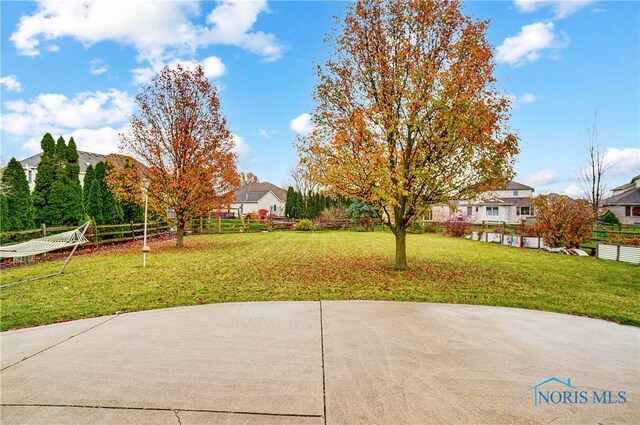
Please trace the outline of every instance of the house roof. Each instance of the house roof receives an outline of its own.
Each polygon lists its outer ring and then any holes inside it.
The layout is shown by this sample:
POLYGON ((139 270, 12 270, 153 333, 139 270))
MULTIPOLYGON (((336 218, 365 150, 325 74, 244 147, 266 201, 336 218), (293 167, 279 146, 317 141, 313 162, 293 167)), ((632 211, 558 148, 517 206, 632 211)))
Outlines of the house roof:
MULTIPOLYGON (((83 151, 78 151, 80 169, 80 173, 85 173, 88 166, 90 164, 95 167, 98 162, 105 161, 108 159, 109 155, 105 155, 101 154, 83 151)), ((42 153, 40 153, 19 161, 23 168, 36 168, 40 162, 42 153)))
POLYGON ((640 189, 634 189, 608 198, 603 200, 602 203, 603 206, 624 205, 640 205, 640 189))
POLYGON ((531 187, 514 181, 510 181, 505 190, 533 190, 535 189, 531 187))
POLYGON ((633 183, 637 180, 640 179, 640 175, 636 175, 638 176, 633 177, 630 182, 617 187, 612 189, 612 191, 618 191, 633 187, 633 183))
POLYGON ((247 202, 257 202, 269 192, 271 192, 284 203, 285 201, 287 192, 281 188, 268 182, 264 182, 260 183, 249 183, 244 185, 234 192, 234 202, 238 203, 247 202))
POLYGON ((498 199, 488 201, 474 202, 469 203, 467 206, 531 206, 532 202, 531 198, 496 198, 498 199))

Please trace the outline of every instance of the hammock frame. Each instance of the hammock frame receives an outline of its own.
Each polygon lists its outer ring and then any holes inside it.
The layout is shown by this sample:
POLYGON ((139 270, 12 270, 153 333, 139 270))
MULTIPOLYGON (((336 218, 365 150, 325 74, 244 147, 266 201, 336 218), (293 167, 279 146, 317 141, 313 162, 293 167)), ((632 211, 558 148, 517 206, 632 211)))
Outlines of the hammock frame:
POLYGON ((60 249, 67 248, 73 246, 73 248, 67 257, 60 271, 58 272, 5 284, 0 286, 2 288, 59 275, 63 274, 78 246, 89 241, 85 236, 86 231, 91 223, 91 220, 84 224, 75 230, 33 240, 13 245, 5 246, 1 253, 3 258, 16 258, 27 257, 49 252, 60 249), (29 244, 30 242, 34 243, 42 242, 41 246, 38 251, 23 251, 21 256, 19 250, 10 250, 11 247, 29 244), (66 240, 56 238, 61 235, 65 235, 69 234, 66 240), (55 246, 55 243, 59 245, 64 243, 66 245, 55 246), (48 248, 46 242, 51 242, 48 248), (17 255, 7 254, 9 253, 14 253, 17 255))

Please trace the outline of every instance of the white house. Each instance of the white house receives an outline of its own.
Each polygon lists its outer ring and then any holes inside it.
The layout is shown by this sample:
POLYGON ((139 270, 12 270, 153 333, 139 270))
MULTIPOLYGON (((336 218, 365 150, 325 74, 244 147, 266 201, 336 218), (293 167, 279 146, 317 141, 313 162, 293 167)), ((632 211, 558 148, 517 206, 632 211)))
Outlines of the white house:
MULTIPOLYGON (((110 155, 106 155, 82 151, 78 151, 80 168, 79 177, 81 185, 83 184, 87 168, 91 164, 94 168, 98 162, 107 161, 110 157, 110 155)), ((19 161, 25 172, 30 190, 33 191, 35 184, 35 177, 37 173, 37 167, 40 162, 42 153, 40 153, 19 161)))
POLYGON ((438 205, 433 207, 430 219, 434 220, 443 221, 455 217, 465 217, 472 222, 497 222, 518 223, 524 220, 532 219, 534 215, 532 200, 534 188, 512 181, 503 189, 498 190, 494 192, 484 194, 476 199, 471 201, 458 201, 454 202, 450 205, 438 205))
POLYGON ((286 190, 279 187, 268 182, 250 183, 244 185, 234 192, 234 201, 231 205, 231 209, 239 209, 241 214, 256 213, 261 209, 269 211, 270 214, 281 216, 285 215, 286 190))
POLYGON ((601 202, 603 209, 612 211, 622 224, 640 224, 640 175, 631 178, 630 183, 614 188, 612 196, 606 199, 601 202))

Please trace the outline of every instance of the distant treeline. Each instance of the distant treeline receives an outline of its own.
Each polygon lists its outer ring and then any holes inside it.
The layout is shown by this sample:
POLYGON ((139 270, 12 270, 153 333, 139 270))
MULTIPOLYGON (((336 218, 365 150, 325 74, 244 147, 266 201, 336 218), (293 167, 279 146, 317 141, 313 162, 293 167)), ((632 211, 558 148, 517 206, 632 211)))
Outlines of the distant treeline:
POLYGON ((304 194, 290 186, 287 192, 287 197, 285 205, 286 217, 304 219, 302 218, 312 219, 318 217, 322 211, 328 208, 337 207, 346 209, 351 204, 346 198, 339 196, 333 197, 310 191, 304 194))

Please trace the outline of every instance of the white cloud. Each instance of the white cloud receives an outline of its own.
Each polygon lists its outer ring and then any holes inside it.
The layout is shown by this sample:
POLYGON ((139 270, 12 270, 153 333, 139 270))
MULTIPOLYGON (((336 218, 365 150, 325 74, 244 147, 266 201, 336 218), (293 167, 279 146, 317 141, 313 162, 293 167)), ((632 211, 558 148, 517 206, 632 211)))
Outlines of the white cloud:
POLYGON ((274 61, 282 57, 284 47, 277 42, 273 34, 267 34, 261 31, 255 32, 250 32, 258 17, 261 12, 268 12, 267 0, 252 1, 232 0, 223 0, 207 17, 207 22, 213 25, 202 32, 201 43, 208 43, 236 45, 252 52, 262 55, 264 60, 268 62, 274 61))
POLYGON ((21 101, 8 101, 4 103, 4 107, 8 112, 2 115, 2 130, 14 135, 18 135, 31 132, 35 128, 46 128, 50 127, 63 128, 82 128, 99 126, 125 121, 133 110, 134 100, 128 93, 114 89, 107 91, 86 92, 78 93, 72 100, 61 94, 40 94, 33 100, 29 102, 21 101))
POLYGON ((519 97, 513 94, 505 94, 504 97, 510 100, 511 104, 514 108, 518 108, 521 104, 530 104, 535 102, 537 98, 534 94, 530 93, 526 93, 519 97))
MULTIPOLYGON (((79 150, 103 154, 108 154, 118 152, 118 134, 124 130, 124 128, 115 128, 107 126, 96 129, 80 129, 72 131, 50 131, 55 140, 60 134, 67 142, 72 136, 79 150)), ((30 137, 26 143, 22 146, 21 150, 31 155, 42 151, 40 145, 43 134, 30 137)))
POLYGON ((570 15, 585 7, 590 4, 595 2, 595 0, 515 0, 514 2, 518 10, 525 13, 530 13, 543 8, 548 8, 552 10, 555 15, 555 19, 560 19, 570 15))
POLYGON ((272 139, 273 137, 277 132, 277 130, 270 130, 262 129, 263 128, 259 129, 259 134, 263 137, 267 139, 272 139))
POLYGON ((114 152, 117 144, 117 128, 122 126, 134 109, 134 100, 128 93, 112 89, 107 91, 86 92, 78 93, 72 99, 60 94, 49 93, 41 94, 30 101, 8 101, 3 104, 6 113, 1 114, 0 127, 12 142, 21 143, 23 150, 33 153, 40 151, 40 140, 46 132, 57 135, 73 136, 76 141, 83 149, 95 152, 114 152))
POLYGON ((19 53, 29 56, 39 55, 42 47, 53 40, 70 37, 88 46, 103 41, 110 41, 132 46, 138 51, 138 62, 148 61, 153 68, 155 62, 169 63, 179 58, 193 58, 199 48, 205 48, 215 44, 233 45, 260 55, 266 62, 280 59, 285 49, 276 39, 274 35, 252 30, 260 13, 268 12, 266 0, 249 1, 235 0, 224 0, 220 2, 174 1, 163 1, 151 2, 142 0, 118 1, 107 1, 93 0, 79 1, 37 0, 38 7, 35 13, 22 17, 11 39, 19 53), (208 26, 197 25, 192 20, 201 13, 201 7, 212 7, 207 19, 208 26))
POLYGON ((535 61, 541 57, 543 51, 547 49, 557 49, 565 47, 569 43, 566 34, 561 41, 554 33, 554 26, 553 22, 539 22, 532 24, 523 26, 520 33, 515 36, 506 38, 501 45, 496 48, 496 61, 499 63, 507 63, 513 66, 521 65, 535 61))
POLYGON ((313 126, 311 122, 311 117, 309 113, 304 113, 295 118, 290 122, 289 127, 291 130, 299 134, 304 135, 311 133, 313 130, 313 126))
POLYGON ((575 185, 572 184, 565 188, 565 190, 561 193, 564 195, 568 196, 572 198, 580 198, 584 196, 584 190, 581 188, 575 185))
POLYGON ((640 172, 640 148, 622 148, 622 149, 610 147, 605 149, 604 163, 608 173, 634 175, 640 172))
POLYGON ((90 61, 90 73, 93 75, 99 75, 104 73, 108 71, 109 67, 103 63, 101 59, 97 58, 90 61))
POLYGON ((558 179, 558 174, 555 170, 551 169, 545 169, 529 174, 526 178, 526 183, 535 186, 542 186, 547 185, 554 182, 558 179))
POLYGON ((529 104, 535 102, 536 98, 536 97, 534 94, 530 93, 525 93, 519 100, 519 102, 525 104, 529 104))
POLYGON ((235 145, 233 149, 232 149, 235 154, 236 152, 238 159, 239 164, 244 161, 248 158, 250 151, 250 147, 244 139, 237 135, 233 133, 232 137, 234 141, 235 145))
POLYGON ((213 79, 222 76, 226 71, 226 67, 218 57, 214 56, 210 56, 200 62, 193 60, 182 60, 178 59, 174 60, 168 64, 166 64, 161 60, 151 60, 151 66, 142 68, 137 68, 132 71, 134 75, 134 82, 138 84, 148 83, 152 79, 154 75, 161 71, 164 66, 174 67, 179 64, 188 69, 194 70, 198 65, 202 65, 206 78, 213 79))
POLYGON ((0 78, 0 86, 4 86, 8 91, 12 91, 19 92, 22 90, 22 86, 15 75, 8 75, 10 76, 5 76, 0 78))

